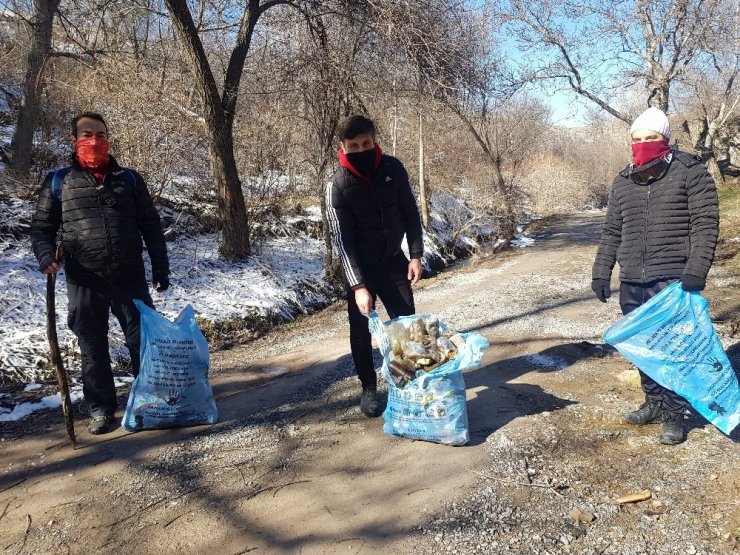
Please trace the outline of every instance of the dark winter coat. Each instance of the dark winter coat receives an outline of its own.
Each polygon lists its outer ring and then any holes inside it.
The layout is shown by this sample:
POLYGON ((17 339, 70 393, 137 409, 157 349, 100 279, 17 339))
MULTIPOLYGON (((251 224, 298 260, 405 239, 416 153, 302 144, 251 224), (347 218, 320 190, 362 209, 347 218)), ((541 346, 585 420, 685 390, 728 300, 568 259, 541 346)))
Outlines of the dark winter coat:
POLYGON ((30 233, 33 249, 41 271, 53 262, 57 234, 60 226, 66 276, 70 282, 89 286, 111 284, 122 286, 144 279, 144 270, 142 236, 146 245, 152 264, 154 282, 170 273, 165 241, 159 216, 144 181, 137 172, 120 167, 111 156, 111 167, 100 189, 94 177, 74 162, 64 179, 61 191, 61 201, 53 196, 51 189, 52 174, 48 174, 41 187, 30 233))
POLYGON ((411 258, 421 258, 423 251, 423 236, 418 208, 410 186, 407 172, 399 160, 391 156, 383 155, 371 183, 359 179, 343 166, 339 168, 325 189, 328 219, 333 239, 340 258, 343 271, 350 287, 365 285, 364 268, 370 265, 380 265, 389 261, 400 252, 403 238, 406 234, 411 258))
POLYGON ((676 151, 666 173, 660 178, 645 185, 633 183, 628 167, 616 177, 611 192, 606 219, 592 272, 593 279, 609 279, 615 262, 620 263, 620 281, 634 283, 648 283, 659 279, 678 278, 685 274, 705 279, 713 261, 718 234, 719 210, 715 183, 700 160, 694 156, 676 151))

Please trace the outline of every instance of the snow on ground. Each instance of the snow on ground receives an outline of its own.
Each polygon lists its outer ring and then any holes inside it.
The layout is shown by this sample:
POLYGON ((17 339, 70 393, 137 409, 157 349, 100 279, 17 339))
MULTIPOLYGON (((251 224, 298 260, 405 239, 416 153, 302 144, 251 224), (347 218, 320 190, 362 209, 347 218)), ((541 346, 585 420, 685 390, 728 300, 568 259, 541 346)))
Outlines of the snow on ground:
MULTIPOLYGON (((171 266, 171 289, 162 293, 151 292, 159 311, 172 319, 188 304, 192 304, 199 316, 212 322, 236 316, 276 316, 285 320, 332 300, 332 293, 323 280, 323 245, 321 241, 304 237, 298 237, 266 240, 257 246, 258 252, 246 262, 230 263, 218 257, 218 237, 215 233, 191 237, 184 236, 168 244, 171 266)), ((31 377, 40 377, 37 372, 46 361, 47 343, 45 324, 46 313, 45 298, 46 279, 39 271, 26 236, 19 239, 4 234, 0 241, 0 366, 7 377, 8 369, 13 368, 31 377)), ((58 277, 56 291, 57 325, 60 345, 66 354, 76 348, 75 338, 66 325, 67 312, 65 276, 63 270, 58 277)), ((25 234, 31 211, 30 204, 15 200, 0 206, 0 230, 15 229, 25 234)), ((128 358, 118 324, 111 315, 111 344, 114 358, 128 358)), ((69 356, 64 362, 73 369, 78 369, 78 362, 69 356)))
MULTIPOLYGON (((0 422, 15 421, 19 420, 35 412, 42 410, 58 409, 62 406, 60 393, 55 393, 57 394, 45 396, 38 402, 26 402, 15 405, 12 410, 4 407, 0 407, 0 422)), ((79 402, 83 399, 82 386, 70 388, 70 398, 73 403, 79 402)))
MULTIPOLYGON (((525 224, 519 224, 516 229, 517 233, 514 234, 514 239, 510 243, 511 247, 524 248, 531 246, 535 243, 535 238, 528 236, 525 232, 525 224)), ((537 217, 531 217, 529 221, 540 219, 537 217)))
POLYGON ((539 353, 538 354, 530 355, 525 357, 528 361, 535 366, 551 370, 559 370, 569 367, 570 363, 564 360, 539 353))
MULTIPOLYGON (((218 233, 195 233, 187 218, 169 209, 161 209, 163 217, 176 223, 172 226, 179 235, 168 247, 171 269, 171 288, 162 294, 151 291, 157 309, 170 319, 174 318, 189 303, 203 320, 217 322, 232 318, 249 318, 251 323, 260 318, 282 321, 290 320, 301 314, 321 308, 336 298, 336 294, 324 279, 323 266, 324 242, 295 230, 308 229, 301 221, 315 225, 322 220, 319 207, 309 207, 300 215, 287 216, 274 224, 272 236, 254 242, 252 256, 245 262, 231 263, 218 256, 218 233)), ((30 392, 38 387, 34 380, 49 379, 45 297, 46 277, 40 273, 28 241, 28 230, 33 208, 32 203, 15 198, 0 202, 0 378, 17 382, 29 382, 30 392)), ((432 232, 424 236, 425 250, 424 266, 438 269, 495 237, 495 228, 485 223, 484 218, 451 197, 435 196, 432 200, 432 232)), ((75 374, 79 369, 76 339, 66 325, 67 309, 65 273, 58 274, 56 289, 57 330, 66 368, 75 374)), ((0 411, 0 421, 18 419, 36 410, 59 407, 59 397, 50 395, 35 403, 11 404, 5 396, 0 411)), ((126 362, 128 355, 118 323, 112 315, 109 321, 111 352, 114 361, 126 362)), ((80 383, 72 388, 75 395, 81 395, 80 383)), ((126 383, 118 379, 117 387, 126 383)))
MULTIPOLYGON (((55 394, 44 396, 40 401, 22 402, 8 406, 0 406, 0 422, 17 421, 35 412, 45 410, 59 409, 62 405, 60 392, 55 394)), ((76 403, 83 400, 83 395, 82 382, 77 378, 72 379, 73 385, 69 388, 71 403, 76 403)), ((135 379, 131 374, 127 376, 114 376, 114 387, 118 388, 130 385, 135 379)), ((35 391, 43 388, 46 386, 33 382, 31 382, 24 387, 24 392, 35 391)), ((4 396, 0 394, 0 399, 4 396)))
POLYGON ((510 242, 511 246, 521 248, 525 248, 534 244, 535 243, 535 239, 531 237, 521 234, 515 234, 514 239, 510 242))

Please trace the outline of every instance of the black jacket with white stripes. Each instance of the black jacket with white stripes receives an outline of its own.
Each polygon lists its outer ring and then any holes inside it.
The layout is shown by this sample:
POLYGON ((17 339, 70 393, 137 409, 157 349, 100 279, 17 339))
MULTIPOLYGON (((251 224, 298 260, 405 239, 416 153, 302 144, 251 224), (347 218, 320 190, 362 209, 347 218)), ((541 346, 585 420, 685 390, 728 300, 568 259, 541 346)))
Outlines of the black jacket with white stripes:
POLYGON ((410 186, 407 172, 400 161, 384 153, 371 183, 361 180, 344 167, 338 169, 325 188, 327 215, 334 243, 340 258, 343 272, 350 287, 357 288, 365 284, 364 273, 365 267, 381 265, 389 261, 400 252, 403 238, 406 234, 410 258, 421 258, 423 251, 423 239, 421 222, 416 202, 410 186))

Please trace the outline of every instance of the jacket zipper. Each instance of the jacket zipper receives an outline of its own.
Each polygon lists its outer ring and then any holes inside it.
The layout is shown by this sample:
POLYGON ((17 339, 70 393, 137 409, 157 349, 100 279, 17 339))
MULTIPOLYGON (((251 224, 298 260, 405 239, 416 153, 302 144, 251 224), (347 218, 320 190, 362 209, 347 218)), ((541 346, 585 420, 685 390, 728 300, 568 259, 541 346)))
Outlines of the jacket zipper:
POLYGON ((647 186, 647 193, 645 210, 644 227, 643 240, 642 267, 642 271, 643 283, 645 282, 646 276, 646 248, 647 244, 648 224, 649 198, 650 199, 651 186, 649 183, 647 186))

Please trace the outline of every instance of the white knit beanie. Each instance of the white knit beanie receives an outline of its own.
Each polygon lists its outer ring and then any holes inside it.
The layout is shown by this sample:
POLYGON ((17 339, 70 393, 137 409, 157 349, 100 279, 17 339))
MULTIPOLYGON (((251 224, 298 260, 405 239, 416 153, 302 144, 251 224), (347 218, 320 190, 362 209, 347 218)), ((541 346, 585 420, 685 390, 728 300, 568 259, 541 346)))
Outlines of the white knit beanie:
POLYGON ((659 109, 651 106, 636 118, 630 128, 630 135, 637 130, 648 130, 657 132, 664 136, 668 140, 671 135, 670 127, 668 119, 665 113, 659 109))

